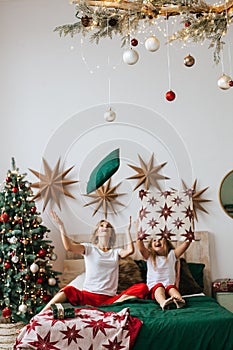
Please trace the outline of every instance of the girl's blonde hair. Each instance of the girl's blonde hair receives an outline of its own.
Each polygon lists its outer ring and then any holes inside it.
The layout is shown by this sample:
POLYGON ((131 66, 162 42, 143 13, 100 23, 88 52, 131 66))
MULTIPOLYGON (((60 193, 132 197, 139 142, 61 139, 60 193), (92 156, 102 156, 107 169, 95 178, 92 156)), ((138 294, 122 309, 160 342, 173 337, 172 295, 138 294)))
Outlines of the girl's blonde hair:
POLYGON ((91 243, 96 245, 97 244, 99 239, 97 235, 96 235, 98 231, 99 228, 103 222, 107 222, 108 223, 108 227, 111 228, 111 235, 109 239, 109 248, 112 248, 114 246, 116 239, 116 235, 114 227, 107 221, 103 219, 97 223, 93 233, 91 237, 91 243))
MULTIPOLYGON (((156 267, 156 256, 158 255, 154 249, 153 250, 152 244, 155 239, 153 238, 151 238, 148 244, 148 246, 147 248, 151 257, 153 265, 156 267)), ((175 248, 171 242, 172 241, 165 239, 167 238, 162 238, 160 239, 164 239, 165 243, 165 255, 167 258, 169 253, 172 249, 176 249, 175 248)))

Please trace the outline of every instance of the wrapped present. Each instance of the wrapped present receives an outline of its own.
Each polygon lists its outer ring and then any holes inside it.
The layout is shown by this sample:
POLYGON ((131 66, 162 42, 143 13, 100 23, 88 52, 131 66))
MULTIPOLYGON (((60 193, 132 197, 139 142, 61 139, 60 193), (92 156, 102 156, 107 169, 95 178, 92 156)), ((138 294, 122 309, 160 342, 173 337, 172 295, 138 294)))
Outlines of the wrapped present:
POLYGON ((53 317, 56 319, 74 318, 75 316, 75 306, 69 303, 54 303, 56 304, 52 304, 51 307, 53 313, 53 317))
POLYGON ((213 293, 222 292, 233 292, 233 279, 229 279, 225 278, 226 279, 218 279, 213 282, 212 287, 213 293))

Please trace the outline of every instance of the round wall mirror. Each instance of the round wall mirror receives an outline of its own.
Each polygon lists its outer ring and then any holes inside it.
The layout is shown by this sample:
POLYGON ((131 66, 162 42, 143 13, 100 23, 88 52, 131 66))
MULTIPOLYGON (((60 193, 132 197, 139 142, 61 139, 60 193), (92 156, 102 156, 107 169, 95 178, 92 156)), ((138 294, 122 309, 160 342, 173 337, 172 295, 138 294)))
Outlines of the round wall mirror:
POLYGON ((220 202, 223 209, 226 213, 228 215, 232 218, 233 218, 233 170, 226 174, 226 175, 223 179, 220 186, 219 195, 220 202))

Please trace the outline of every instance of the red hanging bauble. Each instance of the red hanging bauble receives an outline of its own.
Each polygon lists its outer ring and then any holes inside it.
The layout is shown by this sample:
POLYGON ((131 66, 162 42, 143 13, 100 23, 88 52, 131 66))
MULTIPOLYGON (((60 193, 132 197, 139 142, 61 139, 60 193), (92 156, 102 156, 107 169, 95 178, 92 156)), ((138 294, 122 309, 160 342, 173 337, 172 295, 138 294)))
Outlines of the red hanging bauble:
POLYGON ((176 97, 175 93, 171 90, 165 93, 167 94, 165 95, 168 102, 169 101, 173 101, 176 97))
POLYGON ((46 304, 51 298, 51 296, 49 295, 43 295, 42 299, 46 304))
POLYGON ((9 220, 9 215, 6 213, 2 213, 0 217, 0 221, 4 223, 8 222, 9 220))
POLYGON ((43 282, 43 278, 41 277, 39 277, 36 282, 38 284, 42 284, 43 282))
POLYGON ((13 187, 12 190, 13 193, 17 193, 18 192, 18 188, 17 187, 13 187))
POLYGON ((47 250, 42 248, 42 249, 39 250, 37 254, 40 258, 42 258, 46 257, 47 253, 47 250))
POLYGON ((131 45, 133 46, 137 46, 138 44, 138 40, 136 38, 132 38, 134 39, 131 39, 131 45))
POLYGON ((6 180, 7 184, 8 183, 11 181, 11 177, 7 177, 6 180))
POLYGON ((229 86, 232 87, 233 87, 233 80, 230 80, 229 82, 229 86))
POLYGON ((11 312, 12 313, 10 308, 9 307, 5 307, 2 311, 2 313, 3 317, 8 318, 11 316, 11 312))
POLYGON ((191 22, 189 21, 185 21, 184 25, 186 28, 190 26, 191 24, 191 22))

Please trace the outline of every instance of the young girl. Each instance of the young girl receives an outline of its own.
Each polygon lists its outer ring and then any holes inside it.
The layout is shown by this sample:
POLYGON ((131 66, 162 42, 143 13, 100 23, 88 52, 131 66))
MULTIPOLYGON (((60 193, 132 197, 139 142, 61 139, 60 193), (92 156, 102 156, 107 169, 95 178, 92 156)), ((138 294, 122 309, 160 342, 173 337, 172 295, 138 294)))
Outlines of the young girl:
POLYGON ((149 294, 150 297, 158 302, 163 310, 169 307, 169 304, 173 303, 179 308, 184 306, 185 302, 180 293, 176 285, 176 264, 177 260, 186 250, 190 246, 190 241, 185 241, 179 246, 175 248, 170 241, 164 238, 156 239, 153 238, 149 241, 147 249, 143 242, 140 238, 137 238, 136 244, 142 256, 147 262, 147 284, 150 291, 149 294))
POLYGON ((53 210, 51 215, 59 227, 61 234, 63 243, 65 250, 84 255, 86 275, 84 283, 83 290, 79 290, 72 286, 66 286, 52 298, 42 311, 49 309, 51 304, 60 303, 67 301, 74 305, 85 305, 98 306, 102 304, 109 304, 118 301, 122 301, 131 297, 135 297, 144 298, 148 292, 147 286, 143 283, 136 284, 120 294, 116 295, 118 284, 119 258, 125 258, 134 253, 134 247, 130 233, 131 223, 131 218, 128 226, 126 242, 129 242, 126 249, 117 248, 113 248, 116 238, 115 230, 109 222, 105 220, 101 220, 97 225, 91 239, 91 243, 73 243, 67 235, 64 224, 53 210))

